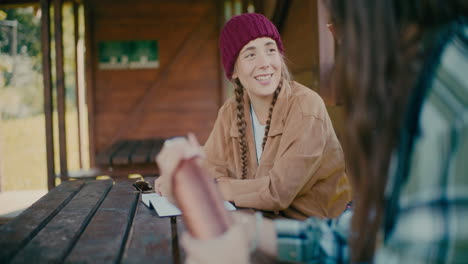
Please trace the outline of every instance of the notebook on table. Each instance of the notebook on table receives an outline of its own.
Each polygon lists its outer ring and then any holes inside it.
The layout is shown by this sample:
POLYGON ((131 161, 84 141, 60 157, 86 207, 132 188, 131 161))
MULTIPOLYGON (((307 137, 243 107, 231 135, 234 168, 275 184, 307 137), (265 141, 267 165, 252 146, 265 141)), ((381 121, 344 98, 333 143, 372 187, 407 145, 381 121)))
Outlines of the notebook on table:
MULTIPOLYGON (((177 216, 183 213, 172 203, 166 198, 156 193, 142 193, 142 201, 146 206, 155 210, 160 217, 177 216)), ((233 204, 228 201, 224 201, 224 207, 229 211, 233 211, 237 209, 233 204)))

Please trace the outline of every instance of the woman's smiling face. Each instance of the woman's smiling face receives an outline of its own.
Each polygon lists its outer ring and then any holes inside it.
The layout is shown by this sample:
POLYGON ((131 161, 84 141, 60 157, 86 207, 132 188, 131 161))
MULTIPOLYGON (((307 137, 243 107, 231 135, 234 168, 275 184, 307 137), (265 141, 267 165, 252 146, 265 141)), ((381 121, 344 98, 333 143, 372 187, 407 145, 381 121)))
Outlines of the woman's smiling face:
POLYGON ((262 37, 251 41, 242 48, 238 56, 235 66, 233 77, 234 79, 238 78, 243 86, 247 91, 250 96, 254 96, 260 98, 270 98, 278 86, 281 76, 281 57, 276 43, 273 39, 266 37, 262 37))

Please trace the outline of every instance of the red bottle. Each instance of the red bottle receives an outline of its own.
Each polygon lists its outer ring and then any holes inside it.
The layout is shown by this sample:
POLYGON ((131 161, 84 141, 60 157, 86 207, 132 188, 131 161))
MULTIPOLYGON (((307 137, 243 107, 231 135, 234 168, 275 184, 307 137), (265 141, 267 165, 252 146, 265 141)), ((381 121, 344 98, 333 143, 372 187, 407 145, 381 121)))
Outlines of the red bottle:
POLYGON ((216 186, 214 181, 208 176, 206 171, 197 164, 195 158, 186 160, 182 160, 179 164, 178 168, 174 172, 172 185, 174 197, 179 208, 182 212, 182 216, 185 224, 192 236, 198 239, 208 239, 216 237, 226 232, 233 221, 231 216, 224 206, 222 197, 216 186))

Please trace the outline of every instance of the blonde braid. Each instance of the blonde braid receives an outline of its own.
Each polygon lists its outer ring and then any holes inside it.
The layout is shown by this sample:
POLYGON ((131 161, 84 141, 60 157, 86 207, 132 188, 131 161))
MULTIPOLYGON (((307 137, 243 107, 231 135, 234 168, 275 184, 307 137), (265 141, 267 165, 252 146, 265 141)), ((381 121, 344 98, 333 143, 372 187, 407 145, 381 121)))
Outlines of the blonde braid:
POLYGON ((248 154, 247 143, 245 138, 246 132, 246 124, 244 110, 243 92, 243 87, 237 78, 235 82, 236 86, 234 91, 236 96, 237 108, 237 121, 238 119, 237 125, 240 136, 239 144, 241 157, 241 161, 242 173, 241 178, 245 180, 247 173, 247 158, 248 154))
POLYGON ((268 119, 266 123, 265 132, 262 144, 262 150, 264 150, 267 141, 267 137, 269 132, 271 121, 273 109, 276 103, 277 99, 282 87, 282 81, 280 81, 277 88, 274 93, 271 104, 269 110, 269 114, 268 119))

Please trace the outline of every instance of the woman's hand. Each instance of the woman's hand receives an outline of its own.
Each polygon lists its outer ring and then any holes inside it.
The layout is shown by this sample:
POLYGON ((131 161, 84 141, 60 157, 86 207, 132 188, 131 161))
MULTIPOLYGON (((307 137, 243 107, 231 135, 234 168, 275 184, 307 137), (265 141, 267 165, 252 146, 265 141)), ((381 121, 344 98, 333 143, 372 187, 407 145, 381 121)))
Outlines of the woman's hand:
POLYGON ((165 141, 162 149, 156 159, 160 172, 160 176, 156 180, 154 186, 156 192, 172 201, 174 201, 172 193, 172 175, 179 164, 181 160, 196 157, 203 157, 203 152, 195 136, 191 133, 189 133, 187 138, 181 137, 170 139, 165 141))
POLYGON ((252 252, 258 250, 271 257, 275 257, 277 253, 277 242, 276 233, 273 221, 261 218, 261 222, 255 214, 239 211, 233 212, 234 223, 227 232, 218 238, 206 240, 199 240, 192 237, 186 232, 182 237, 182 244, 187 254, 187 264, 218 263, 250 263, 249 259, 252 252))
POLYGON ((217 187, 220 191, 225 201, 234 201, 234 197, 233 197, 229 181, 231 179, 228 177, 220 177, 216 179, 217 187))
POLYGON ((247 243, 249 248, 251 252, 256 251, 260 251, 267 256, 272 257, 277 257, 277 236, 275 227, 273 221, 262 216, 261 212, 252 213, 248 213, 240 211, 235 211, 237 212, 233 212, 234 223, 241 226, 245 236, 247 237, 247 243))
POLYGON ((228 231, 222 235, 214 239, 204 240, 199 240, 194 238, 187 232, 183 234, 181 243, 184 248, 187 255, 186 264, 217 264, 221 263, 228 264, 243 264, 250 263, 249 258, 250 253, 248 246, 248 239, 245 232, 242 230, 243 226, 237 223, 230 227, 228 231))

